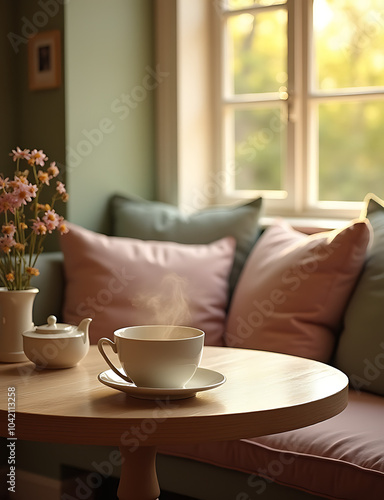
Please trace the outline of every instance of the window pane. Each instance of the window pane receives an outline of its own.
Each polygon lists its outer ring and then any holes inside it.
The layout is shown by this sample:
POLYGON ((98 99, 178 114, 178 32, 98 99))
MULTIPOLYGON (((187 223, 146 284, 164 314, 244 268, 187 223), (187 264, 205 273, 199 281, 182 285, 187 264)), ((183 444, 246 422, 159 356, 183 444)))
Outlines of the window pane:
POLYGON ((281 4, 285 4, 287 0, 227 0, 227 7, 230 9, 237 9, 251 7, 256 5, 259 6, 267 6, 281 4))
POLYGON ((361 201, 368 192, 377 192, 378 188, 383 189, 384 183, 384 170, 383 166, 384 150, 384 101, 374 100, 358 103, 328 103, 319 105, 319 199, 326 201, 361 201))
POLYGON ((254 15, 247 13, 230 17, 228 21, 228 36, 229 76, 228 89, 231 94, 270 92, 278 92, 287 82, 287 14, 286 9, 276 11, 260 13, 254 15))
POLYGON ((339 88, 377 86, 384 86, 384 0, 314 0, 314 46, 316 66, 315 85, 318 90, 326 90, 339 88))
POLYGON ((234 114, 235 158, 236 171, 235 184, 235 189, 240 190, 282 190, 282 180, 283 164, 285 156, 285 143, 286 123, 282 106, 266 108, 247 110, 236 110, 234 114))

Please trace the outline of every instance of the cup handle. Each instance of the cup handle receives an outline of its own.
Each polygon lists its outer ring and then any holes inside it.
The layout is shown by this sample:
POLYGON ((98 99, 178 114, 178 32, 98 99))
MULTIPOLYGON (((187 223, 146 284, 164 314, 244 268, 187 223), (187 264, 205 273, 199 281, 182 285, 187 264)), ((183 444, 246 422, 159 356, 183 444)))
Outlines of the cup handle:
POLYGON ((108 344, 117 355, 117 349, 116 345, 113 341, 108 338, 100 338, 98 341, 98 347, 99 351, 107 363, 113 371, 113 372, 126 381, 130 383, 133 383, 132 379, 124 374, 114 366, 105 352, 103 346, 103 344, 108 344))

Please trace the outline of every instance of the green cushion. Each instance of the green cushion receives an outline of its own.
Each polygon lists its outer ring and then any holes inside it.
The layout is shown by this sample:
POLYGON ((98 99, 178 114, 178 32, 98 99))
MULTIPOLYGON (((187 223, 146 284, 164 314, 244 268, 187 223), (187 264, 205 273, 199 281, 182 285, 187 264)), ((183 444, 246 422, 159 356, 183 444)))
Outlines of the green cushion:
POLYGON ((231 296, 245 261, 260 233, 259 220, 262 202, 261 197, 246 204, 238 205, 214 207, 198 211, 191 214, 184 214, 175 206, 160 202, 144 200, 140 198, 115 195, 111 200, 111 216, 113 223, 113 235, 147 240, 162 241, 171 241, 187 244, 207 244, 227 236, 233 236, 237 242, 234 262, 229 281, 229 292, 231 296))
POLYGON ((345 323, 336 352, 335 365, 349 376, 351 387, 360 390, 366 390, 384 396, 384 201, 371 194, 365 198, 365 206, 361 215, 368 218, 373 229, 372 245, 368 250, 367 257, 363 271, 349 304, 345 316, 345 323))

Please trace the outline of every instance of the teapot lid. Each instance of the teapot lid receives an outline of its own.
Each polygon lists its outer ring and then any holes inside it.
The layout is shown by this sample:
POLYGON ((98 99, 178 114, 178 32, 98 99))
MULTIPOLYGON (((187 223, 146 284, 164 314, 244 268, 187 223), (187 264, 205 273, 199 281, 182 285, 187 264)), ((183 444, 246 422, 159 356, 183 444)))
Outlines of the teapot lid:
POLYGON ((54 315, 50 315, 47 319, 47 324, 40 326, 36 327, 35 331, 38 333, 47 333, 51 334, 58 333, 65 333, 69 332, 75 328, 71 325, 62 323, 57 323, 57 319, 54 315))

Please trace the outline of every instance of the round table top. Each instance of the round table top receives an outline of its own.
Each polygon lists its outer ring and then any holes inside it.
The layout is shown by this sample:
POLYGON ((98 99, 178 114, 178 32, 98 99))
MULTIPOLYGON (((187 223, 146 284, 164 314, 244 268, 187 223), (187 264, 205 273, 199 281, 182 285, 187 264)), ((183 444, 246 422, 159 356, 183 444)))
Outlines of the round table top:
MULTIPOLYGON (((336 415, 346 407, 348 399, 348 379, 342 372, 325 364, 302 358, 269 352, 223 347, 205 347, 200 367, 212 369, 225 375, 227 380, 224 384, 211 390, 197 393, 195 397, 181 400, 152 401, 133 398, 125 393, 103 385, 96 376, 109 368, 95 346, 91 346, 89 353, 75 368, 56 370, 37 370, 31 362, 8 364, 0 364, 0 377, 3 388, 15 388, 16 399, 15 436, 19 439, 68 443, 129 446, 133 444, 154 445, 245 438, 281 432, 313 424, 336 415)), ((7 418, 3 418, 8 411, 7 398, 3 396, 0 402, 0 435, 8 436, 7 418)))

